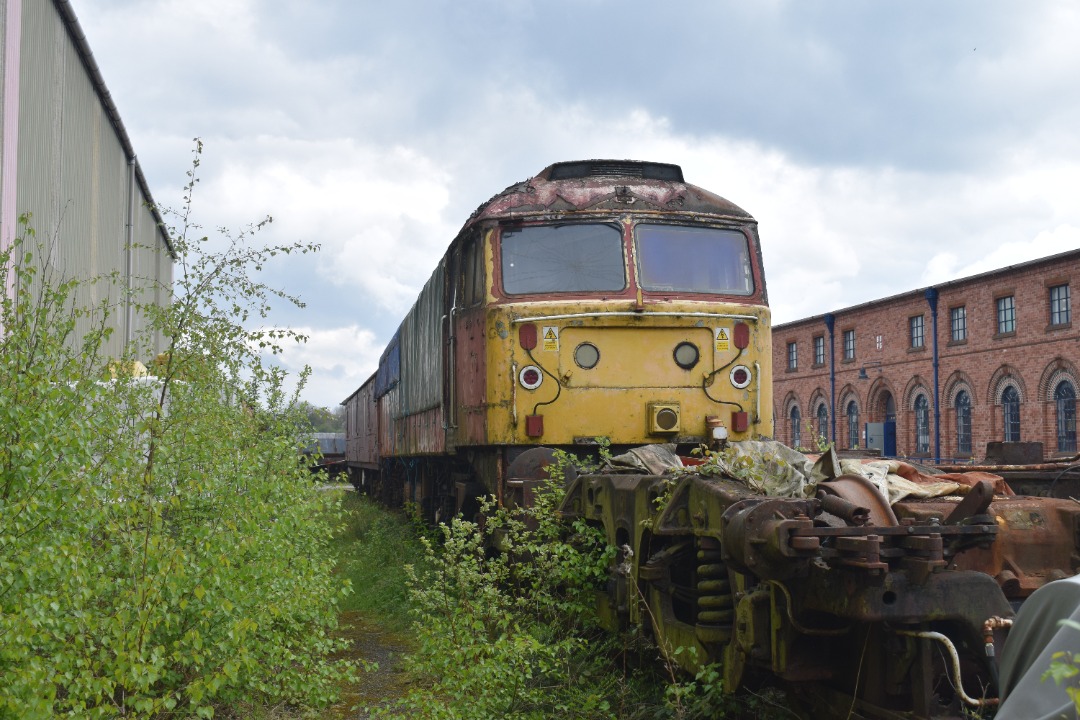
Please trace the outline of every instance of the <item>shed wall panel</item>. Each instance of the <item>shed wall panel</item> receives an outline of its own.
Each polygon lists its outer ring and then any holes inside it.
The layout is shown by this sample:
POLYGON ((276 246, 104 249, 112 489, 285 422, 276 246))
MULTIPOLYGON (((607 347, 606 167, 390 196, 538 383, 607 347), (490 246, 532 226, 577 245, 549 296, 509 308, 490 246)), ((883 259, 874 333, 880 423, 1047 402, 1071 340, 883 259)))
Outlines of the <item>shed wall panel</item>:
MULTIPOLYGON (((114 357, 122 353, 128 334, 140 329, 139 322, 129 327, 126 309, 121 304, 127 271, 128 214, 132 196, 128 154, 56 8, 51 2, 24 2, 20 70, 17 213, 32 213, 31 225, 36 233, 34 254, 47 260, 54 277, 98 278, 113 273, 118 283, 98 283, 84 287, 80 299, 85 304, 110 303, 114 332, 103 352, 114 357)), ((161 297, 161 287, 171 286, 171 262, 151 211, 143 205, 148 199, 139 187, 135 193, 136 237, 156 255, 152 274, 159 286, 148 293, 136 285, 136 298, 159 298, 167 303, 168 297, 161 297)), ((82 319, 76 326, 76 341, 92 328, 101 317, 82 319)), ((160 352, 164 339, 151 338, 150 348, 160 352)))

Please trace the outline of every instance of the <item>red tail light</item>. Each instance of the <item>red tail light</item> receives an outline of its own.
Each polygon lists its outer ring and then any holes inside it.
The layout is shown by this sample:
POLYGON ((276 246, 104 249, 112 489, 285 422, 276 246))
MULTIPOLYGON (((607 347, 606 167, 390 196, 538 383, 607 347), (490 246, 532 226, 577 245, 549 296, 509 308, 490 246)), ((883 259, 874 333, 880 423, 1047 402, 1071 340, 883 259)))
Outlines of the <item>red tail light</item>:
POLYGON ((750 338, 749 327, 746 323, 738 322, 734 326, 733 339, 735 347, 741 350, 748 347, 750 338))
POLYGON ((537 344, 537 329, 534 323, 526 323, 519 326, 519 342, 522 348, 526 350, 531 350, 535 348, 537 344))
POLYGON ((529 365, 522 368, 519 374, 519 380, 522 386, 529 390, 533 390, 539 387, 543 380, 543 376, 542 372, 538 367, 529 365))

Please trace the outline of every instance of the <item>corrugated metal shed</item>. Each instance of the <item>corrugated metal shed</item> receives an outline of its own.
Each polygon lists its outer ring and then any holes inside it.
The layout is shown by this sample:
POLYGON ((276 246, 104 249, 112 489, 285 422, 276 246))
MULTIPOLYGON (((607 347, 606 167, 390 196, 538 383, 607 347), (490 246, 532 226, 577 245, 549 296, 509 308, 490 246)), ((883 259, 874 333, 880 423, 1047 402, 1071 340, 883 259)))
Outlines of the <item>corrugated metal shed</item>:
MULTIPOLYGON (((90 303, 108 299, 119 304, 113 322, 116 330, 105 352, 115 356, 145 327, 144 319, 137 317, 125 300, 123 288, 132 289, 132 302, 168 302, 172 283, 171 248, 128 137, 72 9, 67 0, 40 1, 0 0, 3 48, 0 75, 0 227, 0 246, 7 247, 19 233, 17 218, 28 211, 51 268, 62 276, 88 278, 116 273, 120 285, 99 284, 88 289, 90 303)), ((152 338, 148 354, 163 350, 163 337, 152 338)), ((86 318, 76 331, 86 333, 94 319, 86 318)))

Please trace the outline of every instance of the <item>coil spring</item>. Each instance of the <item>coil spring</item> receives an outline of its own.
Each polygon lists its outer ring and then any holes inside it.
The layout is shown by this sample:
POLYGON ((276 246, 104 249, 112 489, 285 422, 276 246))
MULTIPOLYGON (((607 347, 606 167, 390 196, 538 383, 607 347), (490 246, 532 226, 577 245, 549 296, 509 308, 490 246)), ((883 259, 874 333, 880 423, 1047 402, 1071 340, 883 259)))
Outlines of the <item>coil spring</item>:
POLYGON ((734 618, 734 601, 728 576, 727 566, 723 563, 720 542, 714 538, 700 537, 698 541, 697 558, 697 589, 698 601, 697 624, 712 626, 730 624, 734 618))

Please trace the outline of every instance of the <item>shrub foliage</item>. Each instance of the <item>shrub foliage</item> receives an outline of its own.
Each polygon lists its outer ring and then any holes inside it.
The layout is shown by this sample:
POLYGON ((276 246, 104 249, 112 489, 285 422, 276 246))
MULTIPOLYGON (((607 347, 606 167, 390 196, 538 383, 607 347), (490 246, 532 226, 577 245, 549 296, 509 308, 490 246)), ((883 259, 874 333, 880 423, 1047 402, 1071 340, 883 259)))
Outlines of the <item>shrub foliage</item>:
POLYGON ((718 667, 709 665, 694 677, 683 676, 660 652, 648 628, 630 628, 616 635, 600 628, 596 594, 603 591, 619 550, 607 544, 604 530, 579 519, 568 523, 556 511, 563 497, 562 469, 573 460, 565 455, 549 472, 553 477, 536 492, 533 506, 526 508, 496 507, 493 499, 484 504, 481 521, 474 522, 458 517, 440 527, 439 543, 423 537, 427 557, 422 569, 408 568, 418 648, 408 663, 420 681, 408 696, 379 711, 384 716, 432 720, 539 719, 557 717, 639 720, 688 720, 724 718, 772 718, 790 714, 768 696, 724 694, 718 667))
POLYGON ((490 501, 483 508, 484 521, 480 524, 458 517, 440 527, 443 537, 438 545, 424 538, 428 556, 424 571, 410 570, 410 583, 417 620, 418 652, 411 659, 413 672, 430 679, 390 710, 391 715, 422 718, 486 718, 610 717, 617 676, 611 674, 608 659, 613 642, 595 621, 593 591, 606 577, 612 550, 606 546, 602 531, 579 523, 568 532, 553 512, 562 488, 554 482, 537 494, 536 506, 526 509, 495 508, 490 501))
POLYGON ((337 600, 345 590, 332 574, 331 531, 297 450, 302 421, 281 371, 260 362, 261 351, 293 338, 287 331, 248 329, 266 316, 275 293, 250 275, 276 254, 313 251, 303 244, 260 249, 252 241, 263 223, 213 240, 200 235, 189 214, 201 147, 197 146, 185 203, 169 233, 176 256, 175 295, 167 306, 136 306, 147 327, 122 358, 104 358, 102 348, 117 320, 119 289, 111 277, 94 280, 110 287, 114 305, 82 306, 85 284, 59 276, 35 256, 36 240, 27 223, 21 240, 0 257, 0 285, 9 289, 0 307, 0 559, 0 717, 208 717, 250 704, 321 704, 330 701, 349 667, 329 661, 337 600), (151 350, 154 333, 164 334, 168 348, 153 365, 154 377, 136 378, 124 371, 151 350), (96 330, 75 334, 80 320, 93 319, 96 330))

